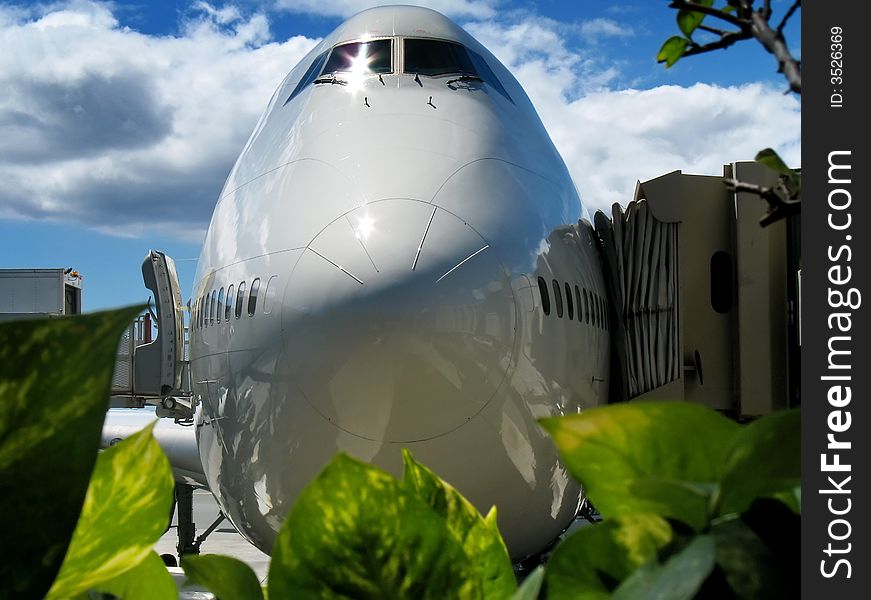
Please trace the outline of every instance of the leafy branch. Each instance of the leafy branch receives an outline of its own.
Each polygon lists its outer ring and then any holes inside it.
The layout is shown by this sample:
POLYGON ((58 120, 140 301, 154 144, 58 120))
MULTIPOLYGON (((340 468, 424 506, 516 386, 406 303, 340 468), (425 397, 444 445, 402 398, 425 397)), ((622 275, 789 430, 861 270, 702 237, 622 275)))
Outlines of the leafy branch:
POLYGON ((683 35, 672 37, 665 41, 657 56, 657 62, 664 62, 669 68, 682 58, 727 48, 742 40, 755 39, 778 60, 778 70, 787 80, 792 92, 801 94, 801 63, 791 54, 783 32, 787 23, 801 6, 801 0, 795 0, 776 27, 771 26, 772 11, 769 0, 765 0, 759 8, 754 7, 754 0, 728 0, 724 6, 716 9, 713 5, 715 0, 672 0, 668 6, 678 10, 677 23, 683 35), (719 37, 711 42, 701 43, 693 39, 693 34, 698 29, 719 37), (717 19, 729 27, 724 29, 701 23, 707 17, 717 19))

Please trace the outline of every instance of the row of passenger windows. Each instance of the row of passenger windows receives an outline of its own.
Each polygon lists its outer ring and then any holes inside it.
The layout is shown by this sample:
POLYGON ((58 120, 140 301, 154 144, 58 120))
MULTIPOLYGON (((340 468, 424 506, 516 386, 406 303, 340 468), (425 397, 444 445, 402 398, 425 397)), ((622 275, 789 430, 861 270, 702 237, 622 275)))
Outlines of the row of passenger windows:
POLYGON ((206 327, 222 322, 229 322, 233 316, 238 320, 246 310, 249 316, 253 316, 256 312, 258 297, 260 289, 260 278, 256 278, 251 282, 250 291, 246 286, 246 282, 242 281, 237 288, 233 283, 226 288, 214 289, 209 293, 205 294, 197 300, 193 322, 196 328, 206 327))
MULTIPOLYGON (((565 313, 568 319, 573 320, 576 313, 578 322, 585 323, 608 330, 610 325, 606 301, 593 292, 574 284, 572 294, 572 286, 568 283, 560 284, 555 278, 552 283, 553 298, 557 317, 562 319, 565 313), (563 288, 565 293, 565 307, 563 303, 563 288)), ((551 297, 549 287, 544 277, 538 277, 538 284, 541 300, 542 309, 545 315, 551 315, 551 297)))
MULTIPOLYGON (((477 78, 488 83, 507 99, 511 100, 503 86, 482 56, 458 43, 440 40, 408 38, 403 40, 403 56, 402 73, 426 76, 437 76, 455 74, 477 78)), ((288 99, 288 102, 310 84, 320 82, 319 77, 347 73, 363 75, 380 75, 394 73, 393 52, 394 39, 378 39, 364 42, 352 42, 338 45, 315 58, 288 99)))

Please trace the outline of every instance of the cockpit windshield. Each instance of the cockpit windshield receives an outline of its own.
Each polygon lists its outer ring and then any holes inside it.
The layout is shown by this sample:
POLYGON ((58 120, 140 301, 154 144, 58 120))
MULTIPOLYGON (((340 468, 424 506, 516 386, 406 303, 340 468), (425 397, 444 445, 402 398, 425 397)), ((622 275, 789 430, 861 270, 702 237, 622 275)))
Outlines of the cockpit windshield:
POLYGON ((365 41, 363 42, 355 42, 336 46, 332 51, 322 73, 327 74, 347 72, 363 74, 383 74, 392 72, 391 57, 391 39, 365 41))
POLYGON ((476 71, 469 55, 463 46, 451 42, 428 39, 405 39, 403 72, 431 76, 451 74, 460 74, 477 75, 476 71))

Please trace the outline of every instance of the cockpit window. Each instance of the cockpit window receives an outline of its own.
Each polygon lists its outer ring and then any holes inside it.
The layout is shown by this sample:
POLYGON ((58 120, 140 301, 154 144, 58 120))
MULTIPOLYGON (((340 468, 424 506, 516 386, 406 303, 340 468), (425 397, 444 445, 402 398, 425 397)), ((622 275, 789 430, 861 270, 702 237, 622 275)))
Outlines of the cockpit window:
POLYGON ((479 76, 488 83, 499 93, 505 97, 508 101, 513 103, 513 101, 495 74, 489 66, 483 57, 473 51, 468 50, 469 54, 479 76))
POLYGON ((316 57, 303 76, 294 90, 285 102, 285 104, 298 95, 301 91, 315 80, 321 72, 323 66, 330 51, 327 51, 316 57))
POLYGON ((459 74, 478 75, 469 55, 464 47, 458 44, 444 41, 425 39, 406 39, 404 47, 404 72, 422 75, 433 76, 452 74, 459 74))
POLYGON ((383 74, 392 72, 391 57, 392 40, 387 39, 383 40, 374 40, 366 42, 354 42, 334 47, 321 74, 349 72, 365 74, 383 74))

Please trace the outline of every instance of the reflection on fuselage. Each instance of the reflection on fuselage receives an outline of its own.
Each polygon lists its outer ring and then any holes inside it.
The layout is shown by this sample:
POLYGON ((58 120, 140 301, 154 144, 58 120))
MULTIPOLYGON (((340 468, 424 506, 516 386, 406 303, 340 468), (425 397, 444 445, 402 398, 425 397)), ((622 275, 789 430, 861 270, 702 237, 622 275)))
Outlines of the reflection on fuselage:
MULTIPOLYGON (((604 288, 587 220, 568 172, 520 85, 486 49, 448 20, 427 8, 388 7, 368 10, 344 23, 301 61, 280 86, 233 169, 216 206, 199 263, 191 353, 197 408, 198 442, 209 485, 235 526, 255 544, 268 552, 280 524, 302 487, 338 452, 347 452, 399 475, 402 446, 458 488, 483 511, 498 505, 500 527, 514 559, 539 551, 572 520, 580 495, 535 419, 577 411, 605 400, 608 348, 606 328, 581 319, 583 299, 571 311, 545 310, 537 278, 556 283, 561 295, 575 288, 603 298, 604 288), (368 39, 390 40, 389 71, 375 72, 323 73, 333 47, 368 39), (404 72, 400 59, 408 39, 442 41, 467 52, 454 60, 463 70, 404 72), (262 289, 252 305, 249 286, 257 278, 262 289)), ((429 46, 431 63, 448 61, 438 44, 429 46)))

